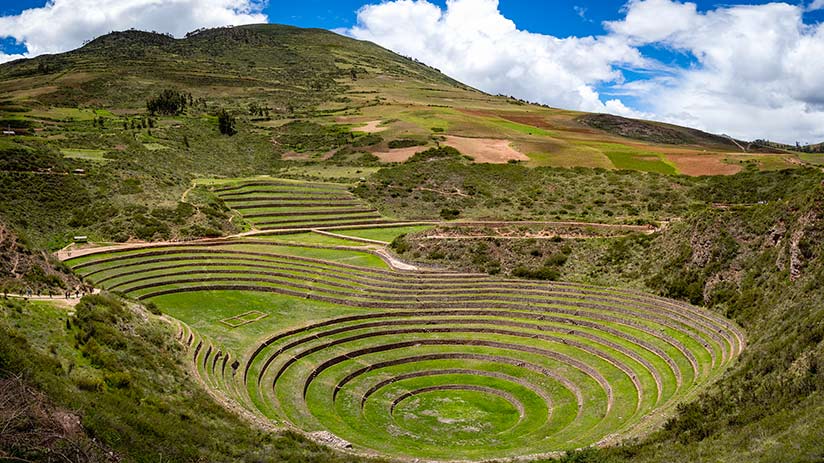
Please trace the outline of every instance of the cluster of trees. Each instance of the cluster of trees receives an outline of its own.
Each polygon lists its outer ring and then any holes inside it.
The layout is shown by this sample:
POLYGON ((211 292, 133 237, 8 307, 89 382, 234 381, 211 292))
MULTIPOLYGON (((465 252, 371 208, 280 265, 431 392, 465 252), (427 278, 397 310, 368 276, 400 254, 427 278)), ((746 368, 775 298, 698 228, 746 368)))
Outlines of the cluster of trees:
POLYGON ((824 153, 824 143, 801 145, 798 141, 794 146, 762 139, 757 139, 751 142, 752 145, 759 147, 775 148, 799 152, 814 153, 824 153))
POLYGON ((250 115, 264 118, 268 119, 270 116, 270 108, 260 105, 254 101, 249 104, 249 113, 250 115))
POLYGON ((186 93, 171 89, 164 89, 157 95, 147 100, 146 105, 149 113, 153 115, 157 114, 174 115, 182 113, 187 107, 194 105, 194 100, 191 93, 186 93))
POLYGON ((135 119, 130 119, 129 121, 123 120, 123 130, 133 129, 132 130, 144 128, 153 128, 157 125, 155 119, 151 118, 139 118, 135 119))
POLYGON ((218 114, 218 127, 221 134, 231 136, 237 133, 235 126, 235 118, 224 109, 220 109, 222 110, 218 114))

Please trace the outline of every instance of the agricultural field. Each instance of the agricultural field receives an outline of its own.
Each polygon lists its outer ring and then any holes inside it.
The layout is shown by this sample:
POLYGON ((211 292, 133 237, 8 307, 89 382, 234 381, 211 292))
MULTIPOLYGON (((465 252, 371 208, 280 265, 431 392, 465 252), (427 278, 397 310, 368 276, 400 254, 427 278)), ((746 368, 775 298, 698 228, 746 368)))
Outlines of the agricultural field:
POLYGON ((333 183, 305 182, 282 180, 253 180, 215 184, 211 188, 214 193, 226 206, 235 211, 256 230, 282 230, 381 225, 390 222, 374 209, 349 192, 346 185, 333 183))
MULTIPOLYGON (((223 201, 260 227, 281 227, 236 237, 184 243, 152 244, 98 252, 89 249, 65 262, 88 283, 152 306, 177 320, 177 339, 188 348, 193 368, 214 394, 278 425, 298 428, 307 435, 340 446, 387 456, 435 459, 480 459, 545 454, 646 433, 673 412, 675 406, 720 376, 746 346, 743 334, 732 321, 688 304, 633 291, 569 283, 516 280, 416 266, 387 257, 386 249, 376 243, 393 241, 399 235, 425 232, 431 225, 348 228, 326 218, 329 205, 351 209, 359 206, 343 185, 275 179, 204 181, 223 201), (288 202, 303 215, 286 215, 277 201, 288 202), (265 216, 294 222, 271 224, 265 216)), ((336 220, 360 222, 359 212, 344 212, 336 220)))

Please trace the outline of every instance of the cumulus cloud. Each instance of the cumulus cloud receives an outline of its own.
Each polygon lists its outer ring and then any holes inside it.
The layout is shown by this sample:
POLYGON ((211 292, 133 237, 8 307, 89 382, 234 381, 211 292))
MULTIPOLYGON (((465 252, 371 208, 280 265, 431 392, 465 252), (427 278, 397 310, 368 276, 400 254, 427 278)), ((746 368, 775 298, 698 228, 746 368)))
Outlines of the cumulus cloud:
POLYGON ((758 5, 741 5, 718 8, 704 13, 698 12, 693 4, 684 4, 667 0, 630 1, 624 20, 605 24, 611 33, 638 45, 655 44, 688 53, 696 58, 698 65, 677 71, 673 79, 663 82, 651 82, 636 95, 645 106, 659 118, 744 138, 771 138, 789 142, 814 142, 824 139, 824 62, 824 25, 808 25, 803 22, 804 7, 781 3, 758 5))
POLYGON ((560 38, 519 30, 515 24, 500 13, 497 0, 448 0, 445 10, 424 0, 399 0, 361 7, 357 14, 357 25, 345 32, 356 38, 373 41, 399 53, 417 58, 468 84, 491 92, 502 93, 557 106, 592 111, 607 111, 630 115, 638 114, 617 100, 604 103, 595 88, 598 83, 623 81, 623 77, 618 67, 642 67, 650 65, 638 50, 621 40, 609 36, 560 38))
POLYGON ((807 11, 814 11, 822 9, 824 9, 824 0, 814 0, 807 6, 807 11))
POLYGON ((10 37, 27 48, 26 53, 14 55, 0 53, 0 62, 47 53, 57 53, 76 48, 85 41, 112 31, 133 28, 169 33, 179 36, 197 28, 267 22, 267 17, 260 13, 261 5, 254 0, 51 0, 43 7, 24 10, 18 15, 0 17, 0 37, 10 37))
POLYGON ((694 3, 669 0, 631 0, 622 8, 623 19, 604 23, 606 33, 596 37, 561 38, 523 31, 499 12, 497 0, 447 0, 445 10, 424 0, 395 0, 360 8, 356 26, 346 31, 350 36, 375 42, 400 53, 418 58, 465 82, 492 93, 504 93, 560 107, 659 119, 747 139, 768 138, 789 142, 824 140, 824 25, 810 25, 803 23, 803 12, 824 7, 824 0, 815 0, 806 6, 781 3, 723 6, 702 13, 694 3), (671 68, 644 56, 642 48, 649 45, 693 57, 694 65, 671 68), (622 71, 629 68, 647 76, 626 82, 622 71))

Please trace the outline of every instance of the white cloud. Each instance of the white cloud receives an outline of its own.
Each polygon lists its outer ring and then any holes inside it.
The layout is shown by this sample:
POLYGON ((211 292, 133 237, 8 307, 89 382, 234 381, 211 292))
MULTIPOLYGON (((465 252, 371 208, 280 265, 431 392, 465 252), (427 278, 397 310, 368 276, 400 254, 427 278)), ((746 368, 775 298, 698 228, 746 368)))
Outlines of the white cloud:
POLYGON ((808 11, 814 11, 822 9, 824 9, 824 0, 813 0, 808 6, 806 9, 808 11))
POLYGON ((747 139, 770 138, 788 142, 814 142, 824 139, 824 62, 824 25, 807 25, 803 23, 803 7, 780 3, 760 5, 741 5, 719 8, 703 13, 697 12, 693 5, 663 0, 645 0, 628 3, 625 20, 606 24, 611 33, 638 45, 655 44, 690 53, 699 65, 677 71, 671 80, 664 81, 647 81, 648 86, 635 94, 646 108, 662 119, 747 139))
MULTIPOLYGON (((824 8, 824 0, 815 0, 795 5, 780 3, 723 6, 701 12, 694 3, 669 0, 629 0, 622 10, 623 19, 604 23, 606 33, 596 37, 558 37, 524 31, 500 13, 497 0, 447 0, 445 9, 423 0, 393 0, 361 7, 356 27, 341 32, 360 39, 366 39, 425 62, 466 83, 492 93, 503 93, 560 107, 664 120, 747 139, 768 138, 789 142, 814 142, 824 140, 824 35, 824 24, 804 24, 803 13, 824 8), (641 53, 648 44, 692 57, 693 64, 681 67, 665 66, 641 53), (637 71, 632 80, 625 80, 625 69, 637 71)), ((176 36, 200 27, 267 22, 260 10, 262 0, 51 0, 43 7, 25 10, 20 15, 0 17, 0 37, 11 37, 28 47, 25 55, 0 54, 0 62, 76 48, 86 40, 114 30, 133 28, 169 32, 176 36)))
POLYGON ((622 8, 623 19, 605 23, 605 36, 560 38, 523 31, 498 11, 498 0, 447 0, 445 10, 424 0, 396 0, 360 8, 357 25, 347 31, 349 35, 374 42, 442 69, 445 73, 491 93, 503 93, 560 107, 660 119, 747 139, 768 138, 789 142, 797 140, 812 142, 824 139, 824 42, 824 25, 804 25, 804 10, 824 8, 824 0, 815 0, 807 6, 782 3, 723 6, 702 13, 694 3, 665 0, 631 0, 622 8), (644 56, 640 49, 648 44, 691 56, 696 64, 679 68, 665 66, 644 56), (630 68, 647 76, 626 83, 621 69, 630 68))
POLYGON ((51 0, 44 7, 25 10, 18 15, 0 17, 0 37, 13 37, 17 42, 26 46, 27 52, 22 55, 8 55, 0 52, 0 62, 47 53, 58 53, 79 47, 84 41, 112 31, 133 28, 170 33, 178 37, 196 28, 267 22, 267 17, 260 13, 260 5, 254 0, 51 0))
POLYGON ((592 111, 608 111, 631 115, 635 113, 618 100, 605 104, 594 87, 601 82, 619 82, 624 78, 615 66, 650 66, 637 50, 623 41, 608 37, 560 38, 523 31, 498 11, 498 0, 448 0, 445 10, 424 0, 398 0, 362 7, 358 12, 358 24, 346 32, 355 38, 373 41, 397 52, 417 58, 468 84, 491 92, 507 94, 552 105, 592 111))

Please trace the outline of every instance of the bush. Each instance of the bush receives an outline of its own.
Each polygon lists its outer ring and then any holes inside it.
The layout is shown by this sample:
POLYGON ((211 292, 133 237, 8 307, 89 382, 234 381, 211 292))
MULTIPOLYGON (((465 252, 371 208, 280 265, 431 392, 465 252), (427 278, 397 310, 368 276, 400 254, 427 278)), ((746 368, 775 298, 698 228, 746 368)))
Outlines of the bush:
POLYGON ((418 146, 423 146, 427 143, 424 141, 412 139, 396 139, 398 140, 393 140, 388 143, 388 148, 393 149, 404 148, 418 146))
POLYGON ((559 253, 554 253, 545 259, 543 263, 545 267, 550 267, 554 266, 558 267, 563 266, 566 262, 568 258, 567 254, 559 253))
POLYGON ((406 234, 401 234, 394 239, 390 244, 390 248, 397 252, 397 253, 402 254, 406 252, 410 249, 410 245, 406 240, 406 234))
POLYGON ((145 308, 151 313, 155 315, 162 315, 162 312, 157 305, 157 304, 152 301, 145 304, 145 308))
POLYGON ((72 371, 71 376, 72 381, 81 391, 102 392, 104 388, 105 384, 103 379, 97 371, 90 369, 85 368, 72 371))
POLYGON ((520 278, 541 280, 554 281, 560 277, 560 273, 556 268, 548 267, 531 268, 524 266, 518 266, 512 271, 512 275, 520 278))
POLYGON ((446 146, 448 147, 431 148, 416 154, 409 158, 405 163, 408 164, 420 162, 435 161, 435 160, 448 159, 458 160, 463 158, 460 152, 454 148, 446 146))
POLYGON ((375 145, 382 142, 383 138, 379 135, 375 134, 367 134, 367 135, 359 137, 352 143, 352 147, 363 147, 375 145))
POLYGON ((448 220, 456 219, 460 214, 460 210, 456 209, 445 208, 440 211, 440 215, 443 219, 448 220))

